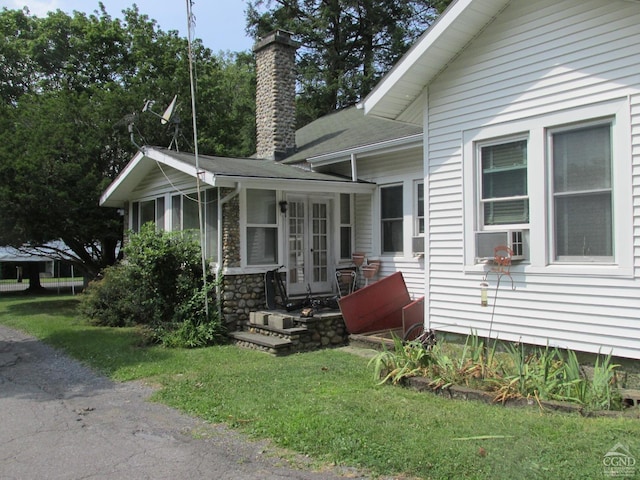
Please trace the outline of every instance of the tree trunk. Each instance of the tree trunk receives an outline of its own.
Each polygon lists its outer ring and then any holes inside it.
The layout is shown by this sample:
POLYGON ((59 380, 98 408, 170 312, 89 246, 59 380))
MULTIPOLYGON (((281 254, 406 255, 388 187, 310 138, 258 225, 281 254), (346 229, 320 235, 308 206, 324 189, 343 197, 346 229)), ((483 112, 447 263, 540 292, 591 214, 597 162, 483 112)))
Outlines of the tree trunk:
POLYGON ((25 264, 24 269, 26 272, 26 276, 29 280, 29 284, 28 291, 40 291, 44 290, 40 282, 39 267, 39 262, 29 262, 25 264))

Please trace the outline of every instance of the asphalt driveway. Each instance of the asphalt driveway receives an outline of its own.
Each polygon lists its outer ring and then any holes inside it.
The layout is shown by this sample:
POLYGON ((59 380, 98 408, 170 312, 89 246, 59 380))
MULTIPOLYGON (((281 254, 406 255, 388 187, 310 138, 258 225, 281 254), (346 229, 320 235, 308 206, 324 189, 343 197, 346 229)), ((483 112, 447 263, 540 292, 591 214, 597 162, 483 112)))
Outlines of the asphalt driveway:
POLYGON ((308 471, 298 462, 304 462, 304 458, 294 458, 293 462, 283 460, 267 442, 254 442, 221 425, 210 425, 165 406, 146 401, 153 390, 137 382, 115 383, 87 368, 58 351, 22 333, 0 326, 0 479, 238 479, 313 479, 367 478, 353 471, 332 469, 321 472, 308 471))

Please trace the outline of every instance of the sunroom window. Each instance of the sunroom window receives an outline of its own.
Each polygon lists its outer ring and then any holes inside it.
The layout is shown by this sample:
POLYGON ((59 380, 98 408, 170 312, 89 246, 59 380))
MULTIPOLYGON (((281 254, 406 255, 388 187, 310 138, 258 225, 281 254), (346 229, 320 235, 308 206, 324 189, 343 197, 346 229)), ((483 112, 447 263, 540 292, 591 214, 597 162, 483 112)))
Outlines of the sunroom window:
POLYGON ((483 226, 525 224, 529 222, 529 202, 527 184, 527 140, 517 140, 504 143, 485 145, 480 146, 481 190, 481 216, 483 226))
POLYGON ((164 197, 159 197, 154 199, 136 202, 132 202, 132 208, 131 227, 132 231, 138 233, 143 225, 150 222, 155 224, 161 231, 164 227, 164 197))
MULTIPOLYGON (((171 209, 172 231, 185 231, 190 232, 197 237, 200 225, 197 197, 198 197, 197 191, 192 193, 171 196, 171 209)), ((209 188, 203 192, 202 197, 204 201, 203 205, 203 209, 205 228, 205 251, 206 257, 215 261, 217 260, 218 223, 217 200, 217 189, 213 188, 209 188)))
POLYGON ((611 123, 607 122, 565 130, 550 132, 553 184, 552 192, 555 260, 559 262, 612 262, 614 256, 613 239, 612 168, 611 123))
POLYGON ((250 265, 265 265, 277 263, 277 225, 276 192, 271 190, 247 189, 246 197, 247 203, 247 263, 250 265))

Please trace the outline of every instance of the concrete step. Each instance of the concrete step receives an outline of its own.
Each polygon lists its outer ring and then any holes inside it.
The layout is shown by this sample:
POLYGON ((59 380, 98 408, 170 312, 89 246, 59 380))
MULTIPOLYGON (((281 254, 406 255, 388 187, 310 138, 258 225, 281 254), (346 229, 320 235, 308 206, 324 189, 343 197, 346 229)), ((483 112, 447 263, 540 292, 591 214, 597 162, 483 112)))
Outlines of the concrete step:
POLYGON ((242 331, 230 332, 229 335, 233 341, 241 346, 258 347, 255 349, 266 351, 275 355, 288 353, 293 346, 293 342, 290 340, 277 337, 242 331))
POLYGON ((621 396, 623 404, 630 406, 636 407, 640 406, 640 390, 630 389, 620 389, 619 392, 621 396))

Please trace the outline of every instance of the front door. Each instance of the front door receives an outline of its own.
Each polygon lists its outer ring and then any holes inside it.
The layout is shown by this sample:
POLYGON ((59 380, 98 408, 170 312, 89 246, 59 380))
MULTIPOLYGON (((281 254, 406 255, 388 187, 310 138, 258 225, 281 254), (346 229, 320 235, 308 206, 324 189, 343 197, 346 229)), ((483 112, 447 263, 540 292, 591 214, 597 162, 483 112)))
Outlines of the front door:
POLYGON ((309 285, 313 294, 330 292, 332 288, 329 267, 332 254, 330 238, 330 200, 306 195, 287 195, 287 202, 288 274, 288 287, 289 295, 302 295, 306 293, 309 285))

